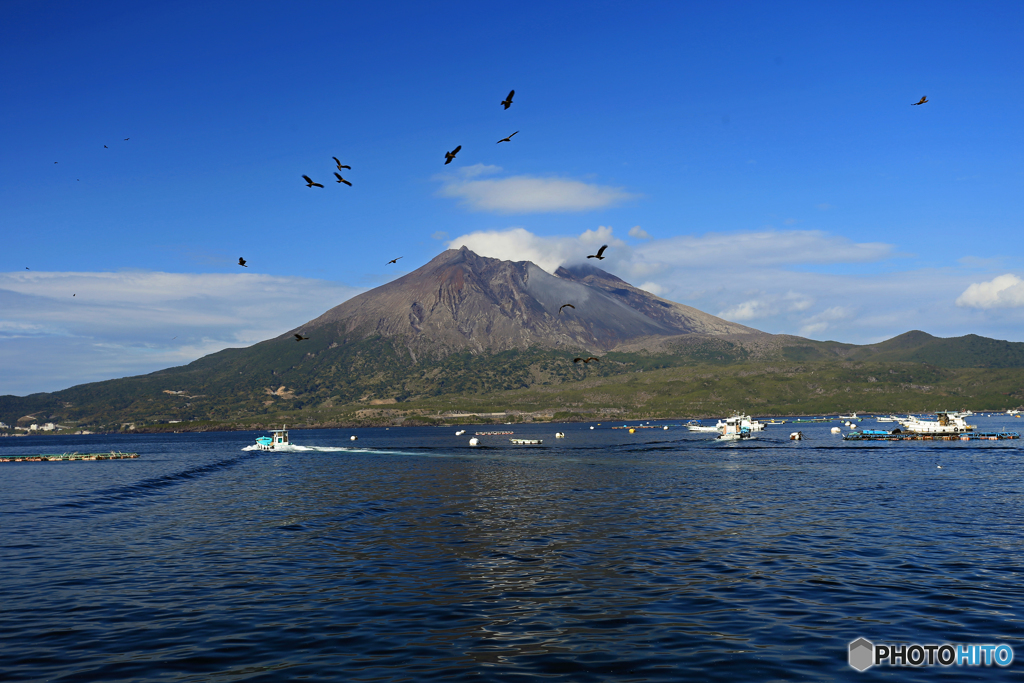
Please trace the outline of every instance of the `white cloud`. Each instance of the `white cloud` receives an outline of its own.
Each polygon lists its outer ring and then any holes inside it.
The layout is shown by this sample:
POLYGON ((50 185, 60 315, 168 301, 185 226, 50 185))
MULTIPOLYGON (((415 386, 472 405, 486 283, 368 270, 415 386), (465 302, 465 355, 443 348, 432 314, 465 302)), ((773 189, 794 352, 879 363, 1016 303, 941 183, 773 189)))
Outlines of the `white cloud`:
POLYGON ((657 283, 653 282, 646 282, 638 286, 640 290, 641 289, 657 296, 662 296, 666 291, 665 287, 657 283))
POLYGON ((439 240, 443 240, 448 239, 449 236, 447 232, 443 231, 436 231, 431 235, 432 239, 439 240))
POLYGON ((1012 274, 1007 274, 996 277, 992 281, 971 284, 956 300, 957 306, 979 308, 983 309, 1024 307, 1024 280, 1012 274))
POLYGON ((818 335, 834 327, 835 323, 850 318, 853 314, 852 310, 839 306, 835 306, 827 309, 815 315, 810 316, 804 319, 799 333, 804 336, 809 336, 818 335))
POLYGON ((0 394, 56 390, 80 383, 146 372, 187 363, 202 356, 229 347, 245 346, 283 333, 319 315, 357 293, 357 289, 321 280, 253 274, 184 274, 140 271, 109 273, 31 272, 0 273, 0 394))
POLYGON ((861 263, 877 261, 894 255, 892 245, 881 243, 855 243, 846 238, 815 230, 790 230, 786 231, 764 230, 765 231, 727 234, 721 233, 682 236, 654 241, 636 248, 638 253, 648 255, 654 260, 660 260, 680 265, 700 266, 709 263, 721 263, 726 260, 734 261, 738 258, 760 265, 851 263, 861 263))
POLYGON ((514 228, 506 230, 478 231, 455 238, 448 243, 449 248, 457 249, 464 245, 481 256, 516 261, 531 261, 547 272, 552 273, 563 264, 586 261, 586 255, 595 253, 602 244, 609 244, 609 250, 605 255, 607 261, 609 254, 626 246, 623 242, 613 237, 611 227, 600 226, 595 230, 586 230, 577 237, 544 237, 536 235, 522 228, 514 228))
POLYGON ((628 232, 629 236, 639 239, 651 239, 650 235, 638 225, 631 228, 628 232))
POLYGON ((479 164, 461 169, 456 174, 436 176, 444 182, 438 193, 441 196, 461 199, 463 205, 475 210, 505 213, 580 212, 603 208, 623 202, 635 196, 619 188, 587 183, 571 179, 522 175, 491 179, 485 179, 480 176, 497 174, 501 168, 479 164))

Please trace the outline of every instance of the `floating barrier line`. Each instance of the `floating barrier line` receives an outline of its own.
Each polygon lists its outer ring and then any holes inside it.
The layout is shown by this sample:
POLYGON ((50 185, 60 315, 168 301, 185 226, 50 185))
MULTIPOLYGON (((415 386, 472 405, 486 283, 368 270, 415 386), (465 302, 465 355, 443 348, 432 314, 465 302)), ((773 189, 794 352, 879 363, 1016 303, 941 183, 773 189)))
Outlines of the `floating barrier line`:
POLYGON ((948 435, 938 434, 894 433, 867 433, 851 432, 843 436, 843 441, 911 441, 928 440, 957 441, 990 440, 1019 439, 1020 435, 1016 432, 971 432, 948 435))
POLYGON ((79 452, 56 454, 26 455, 8 455, 0 456, 0 462, 42 462, 65 461, 85 461, 127 459, 134 459, 140 456, 136 453, 131 453, 116 451, 99 453, 77 453, 79 452))

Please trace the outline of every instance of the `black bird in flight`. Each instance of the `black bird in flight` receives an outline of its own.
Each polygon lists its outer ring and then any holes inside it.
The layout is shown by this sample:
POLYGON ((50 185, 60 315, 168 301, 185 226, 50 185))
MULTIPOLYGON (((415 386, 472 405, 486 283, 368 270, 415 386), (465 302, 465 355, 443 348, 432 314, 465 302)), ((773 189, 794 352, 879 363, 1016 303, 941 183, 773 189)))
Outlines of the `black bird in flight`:
POLYGON ((239 257, 238 261, 238 265, 243 267, 247 267, 245 258, 239 257))
POLYGON ((126 138, 123 140, 127 141, 131 138, 126 138))
POLYGON ((399 257, 398 257, 389 261, 386 265, 393 264, 397 264, 397 260, 404 257, 401 256, 399 257))
POLYGON ((323 188, 323 185, 315 182, 309 177, 305 175, 301 176, 307 181, 307 187, 318 187, 323 188))
POLYGON ((598 251, 596 255, 588 255, 587 258, 596 258, 600 260, 604 259, 603 253, 608 246, 609 245, 603 245, 598 251))
POLYGON ((516 131, 507 137, 502 139, 503 140, 499 140, 497 144, 499 144, 502 142, 510 142, 512 137, 520 131, 516 131))
POLYGON ((351 167, 347 165, 342 165, 340 161, 337 157, 332 157, 335 161, 339 170, 346 169, 351 170, 351 167))
POLYGON ((449 164, 453 160, 455 159, 456 155, 461 149, 462 145, 458 145, 454 150, 445 153, 445 165, 449 164))
POLYGON ((352 183, 344 179, 341 175, 336 172, 334 172, 334 174, 337 179, 336 183, 343 183, 349 186, 352 186, 352 183))
POLYGON ((310 339, 307 337, 301 336, 300 334, 296 333, 294 336, 297 342, 310 339))
POLYGON ((562 309, 566 308, 564 307, 569 307, 575 310, 575 306, 571 304, 563 304, 559 309, 559 314, 561 313, 562 309))
POLYGON ((515 93, 515 89, 509 91, 509 93, 506 99, 501 102, 501 103, 506 111, 511 105, 513 97, 515 93))
POLYGON ((911 106, 915 106, 923 104, 927 102, 928 102, 927 98, 926 96, 922 96, 922 98, 917 102, 912 104, 911 106))
POLYGON ((55 161, 54 164, 57 164, 59 162, 55 161))
POLYGON ((581 361, 585 364, 590 363, 588 362, 595 361, 600 362, 600 359, 596 357, 582 358, 578 357, 573 359, 573 363, 577 363, 581 361))
POLYGON ((108 146, 106 145, 104 145, 104 148, 108 148, 108 146))

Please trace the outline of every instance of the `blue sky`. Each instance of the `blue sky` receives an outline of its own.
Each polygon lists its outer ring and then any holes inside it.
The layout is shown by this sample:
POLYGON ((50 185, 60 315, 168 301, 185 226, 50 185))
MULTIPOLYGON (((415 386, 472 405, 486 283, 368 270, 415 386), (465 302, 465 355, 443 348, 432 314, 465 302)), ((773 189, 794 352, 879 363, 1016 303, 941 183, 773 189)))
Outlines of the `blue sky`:
POLYGON ((1018 2, 966 3, 372 3, 65 3, 7 2, 0 5, 0 123, 5 133, 0 161, 0 394, 55 390, 81 382, 146 372, 280 334, 350 297, 418 267, 446 248, 466 244, 487 256, 534 260, 545 269, 580 260, 594 246, 611 243, 605 269, 653 292, 765 331, 867 344, 918 328, 943 337, 972 333, 1024 342, 1024 136, 1019 122, 1024 103, 1024 5, 1018 2), (333 182, 333 155, 350 165, 351 188, 333 182), (456 162, 444 166, 444 152, 462 144, 456 162), (508 111, 498 104, 512 87, 517 93, 508 111), (327 186, 307 189, 302 173, 327 186))

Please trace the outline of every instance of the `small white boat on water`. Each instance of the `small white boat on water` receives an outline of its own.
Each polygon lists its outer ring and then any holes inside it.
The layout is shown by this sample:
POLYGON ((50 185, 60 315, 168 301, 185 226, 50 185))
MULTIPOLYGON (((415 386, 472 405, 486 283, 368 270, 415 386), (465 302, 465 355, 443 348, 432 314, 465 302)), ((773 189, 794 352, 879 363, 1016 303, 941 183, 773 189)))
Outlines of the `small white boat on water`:
POLYGON ((744 416, 733 416, 720 423, 722 427, 721 433, 716 440, 725 441, 732 441, 743 440, 753 438, 753 430, 748 426, 744 424, 744 416))
POLYGON ((294 452, 301 451, 306 449, 300 446, 295 446, 290 443, 288 432, 285 427, 279 430, 271 430, 271 436, 262 436, 256 438, 256 443, 243 448, 244 451, 253 451, 257 450, 268 451, 279 451, 294 452))
POLYGON ((876 420, 879 422, 883 422, 888 423, 896 422, 900 419, 893 415, 887 416, 889 417, 884 417, 876 416, 876 420))
POLYGON ((936 420, 923 420, 914 416, 897 419, 904 431, 920 434, 953 435, 974 431, 977 426, 966 424, 965 414, 953 411, 941 411, 936 413, 936 420))
POLYGON ((860 420, 864 418, 859 417, 857 413, 854 412, 848 415, 838 415, 838 419, 850 421, 853 420, 860 420))

